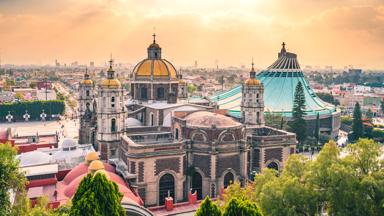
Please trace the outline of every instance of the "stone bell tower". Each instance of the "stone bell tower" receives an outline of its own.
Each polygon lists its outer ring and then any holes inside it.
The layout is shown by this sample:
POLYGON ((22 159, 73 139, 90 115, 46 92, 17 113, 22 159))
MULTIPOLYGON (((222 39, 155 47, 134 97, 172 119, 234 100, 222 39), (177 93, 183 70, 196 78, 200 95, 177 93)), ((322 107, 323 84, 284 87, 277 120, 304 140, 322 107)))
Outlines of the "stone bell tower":
POLYGON ((265 126, 264 113, 264 102, 263 98, 264 88, 261 82, 256 79, 256 73, 254 69, 254 64, 252 61, 252 68, 250 72, 250 78, 246 80, 242 87, 242 97, 241 108, 242 120, 244 124, 248 125, 261 126, 265 126))

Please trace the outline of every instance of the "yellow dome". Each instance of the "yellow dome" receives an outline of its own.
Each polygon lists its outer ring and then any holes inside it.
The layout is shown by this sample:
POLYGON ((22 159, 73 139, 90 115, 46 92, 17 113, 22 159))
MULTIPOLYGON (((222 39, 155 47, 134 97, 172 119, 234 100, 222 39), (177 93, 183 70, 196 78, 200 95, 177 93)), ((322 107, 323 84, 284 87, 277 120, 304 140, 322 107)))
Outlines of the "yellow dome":
POLYGON ((99 160, 99 154, 98 156, 97 152, 91 152, 87 154, 85 158, 86 161, 89 162, 96 160, 99 160))
POLYGON ((103 170, 105 168, 103 164, 100 160, 95 160, 91 162, 88 168, 91 171, 103 170))
POLYGON ((168 61, 164 59, 145 59, 136 65, 133 71, 135 77, 139 77, 150 78, 152 74, 154 79, 159 78, 166 78, 175 79, 177 78, 177 74, 176 70, 172 64, 168 61))
POLYGON ((119 80, 117 79, 105 79, 101 81, 100 86, 104 88, 112 88, 110 89, 120 88, 121 86, 121 84, 119 80))
POLYGON ((85 79, 87 80, 83 80, 82 79, 81 84, 86 85, 93 85, 93 81, 89 79, 85 79))
POLYGON ((246 80, 245 83, 247 86, 256 86, 260 85, 260 81, 254 78, 250 78, 246 80))

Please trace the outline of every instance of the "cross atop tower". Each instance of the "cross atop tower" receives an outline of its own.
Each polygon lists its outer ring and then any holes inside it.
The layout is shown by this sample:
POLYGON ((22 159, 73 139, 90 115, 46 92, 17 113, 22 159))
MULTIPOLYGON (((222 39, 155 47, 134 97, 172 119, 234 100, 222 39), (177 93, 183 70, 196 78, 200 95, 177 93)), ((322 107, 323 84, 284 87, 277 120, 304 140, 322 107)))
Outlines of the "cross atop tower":
POLYGON ((252 66, 251 70, 254 71, 254 59, 252 57, 252 63, 251 64, 252 66))
POLYGON ((279 57, 286 54, 286 50, 285 45, 286 45, 284 41, 282 44, 282 46, 281 50, 278 56, 279 57))
POLYGON ((85 70, 84 79, 89 79, 89 76, 88 71, 86 66, 85 70))
POLYGON ((109 65, 110 63, 109 67, 110 65, 110 69, 112 69, 113 63, 112 52, 110 55, 109 65))
POLYGON ((156 43, 156 34, 155 33, 151 36, 153 36, 153 43, 156 43))

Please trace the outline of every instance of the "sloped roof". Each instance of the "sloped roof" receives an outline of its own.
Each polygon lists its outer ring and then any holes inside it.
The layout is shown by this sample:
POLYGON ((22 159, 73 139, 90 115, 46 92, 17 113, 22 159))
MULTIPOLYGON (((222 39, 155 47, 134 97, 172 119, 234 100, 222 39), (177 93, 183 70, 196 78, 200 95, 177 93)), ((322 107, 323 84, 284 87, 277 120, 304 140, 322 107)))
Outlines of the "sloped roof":
MULTIPOLYGON (((320 115, 331 114, 336 111, 336 107, 321 100, 310 87, 309 83, 305 78, 297 59, 297 54, 286 52, 284 43, 282 50, 278 55, 278 59, 270 66, 265 70, 261 71, 257 76, 257 79, 261 81, 264 86, 264 96, 265 112, 279 113, 287 117, 292 117, 292 111, 296 85, 300 82, 302 83, 304 89, 304 93, 306 101, 306 115, 317 115, 318 112, 320 115)), ((220 109, 228 109, 233 116, 240 117, 242 93, 242 86, 240 85, 227 91, 210 97, 213 101, 218 103, 220 109)))

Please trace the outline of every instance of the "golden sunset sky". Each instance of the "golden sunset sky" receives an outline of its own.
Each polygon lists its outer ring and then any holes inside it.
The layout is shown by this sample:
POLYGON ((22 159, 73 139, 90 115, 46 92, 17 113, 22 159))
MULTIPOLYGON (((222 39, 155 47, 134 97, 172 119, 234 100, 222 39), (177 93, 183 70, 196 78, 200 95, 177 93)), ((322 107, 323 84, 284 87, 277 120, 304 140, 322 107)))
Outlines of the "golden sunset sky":
POLYGON ((163 56, 174 63, 176 67, 194 64, 195 59, 202 66, 214 66, 216 59, 220 67, 249 65, 253 56, 257 68, 264 68, 270 65, 275 59, 283 41, 287 44, 288 51, 297 53, 301 66, 308 65, 319 66, 332 65, 340 68, 347 65, 352 65, 356 67, 377 69, 384 68, 384 0, 155 0, 4 0, 0 0, 0 48, 2 63, 21 64, 53 64, 55 59, 64 63, 76 61, 86 64, 94 60, 97 65, 107 61, 111 52, 118 62, 135 63, 146 57, 146 48, 151 43, 154 26, 157 36, 157 40, 163 49, 163 56))

